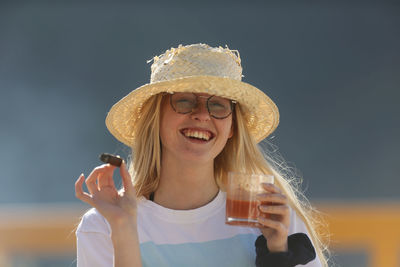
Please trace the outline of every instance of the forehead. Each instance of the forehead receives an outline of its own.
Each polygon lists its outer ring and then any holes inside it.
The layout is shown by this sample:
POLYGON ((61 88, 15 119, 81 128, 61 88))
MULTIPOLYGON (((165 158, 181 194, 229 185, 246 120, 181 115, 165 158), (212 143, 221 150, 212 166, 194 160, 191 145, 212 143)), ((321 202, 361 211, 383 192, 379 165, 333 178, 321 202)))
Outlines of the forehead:
POLYGON ((212 96, 212 95, 205 93, 194 93, 195 95, 203 97, 208 97, 212 96))
POLYGON ((192 94, 197 96, 204 97, 208 97, 213 96, 207 93, 202 93, 186 92, 177 92, 173 94, 180 95, 188 95, 186 94, 192 95, 192 94))

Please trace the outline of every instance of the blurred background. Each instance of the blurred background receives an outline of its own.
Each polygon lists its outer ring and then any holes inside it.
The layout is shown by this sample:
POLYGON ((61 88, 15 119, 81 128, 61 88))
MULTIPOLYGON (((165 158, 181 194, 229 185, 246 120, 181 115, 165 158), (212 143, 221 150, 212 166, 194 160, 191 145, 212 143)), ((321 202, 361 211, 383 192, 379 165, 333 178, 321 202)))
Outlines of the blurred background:
POLYGON ((281 115, 279 127, 268 139, 304 179, 303 188, 307 197, 325 214, 331 233, 331 266, 360 266, 383 267, 400 266, 400 155, 400 6, 399 1, 203 1, 159 1, 0 1, 0 266, 76 266, 74 226, 79 222, 79 216, 89 207, 74 198, 74 183, 80 173, 89 174, 93 167, 99 165, 98 155, 103 152, 115 153, 126 157, 130 150, 114 139, 105 127, 105 116, 112 105, 132 90, 148 82, 150 77, 150 65, 146 61, 179 44, 206 43, 212 46, 226 46, 239 50, 242 60, 244 80, 266 92, 278 105, 281 115))

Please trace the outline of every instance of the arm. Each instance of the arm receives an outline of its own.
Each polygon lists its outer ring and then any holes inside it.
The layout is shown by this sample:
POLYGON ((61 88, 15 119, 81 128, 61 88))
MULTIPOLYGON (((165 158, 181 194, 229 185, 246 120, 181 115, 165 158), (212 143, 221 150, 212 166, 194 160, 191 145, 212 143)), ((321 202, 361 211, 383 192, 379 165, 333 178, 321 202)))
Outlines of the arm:
POLYGON ((136 220, 132 221, 122 222, 111 227, 112 233, 111 237, 114 249, 114 267, 130 267, 134 266, 137 267, 142 266, 141 261, 139 241, 137 230, 136 220))
POLYGON ((78 178, 75 184, 76 197, 96 208, 102 214, 109 224, 111 229, 111 237, 114 253, 114 267, 120 267, 131 266, 142 267, 141 260, 139 242, 137 231, 137 216, 136 193, 132 183, 131 178, 124 163, 123 162, 120 169, 124 190, 119 193, 115 187, 112 176, 115 167, 109 164, 106 164, 95 168, 86 180, 83 174, 78 178), (82 185, 84 180, 86 183, 89 193, 83 191, 82 185))
POLYGON ((316 267, 321 267, 319 259, 316 259, 316 253, 313 245, 307 234, 307 230, 305 226, 295 213, 291 215, 291 210, 289 206, 287 198, 278 187, 272 184, 262 184, 266 192, 257 196, 261 203, 259 207, 260 213, 259 222, 264 226, 260 228, 262 234, 257 240, 256 244, 257 260, 257 266, 296 266, 299 264, 316 267))

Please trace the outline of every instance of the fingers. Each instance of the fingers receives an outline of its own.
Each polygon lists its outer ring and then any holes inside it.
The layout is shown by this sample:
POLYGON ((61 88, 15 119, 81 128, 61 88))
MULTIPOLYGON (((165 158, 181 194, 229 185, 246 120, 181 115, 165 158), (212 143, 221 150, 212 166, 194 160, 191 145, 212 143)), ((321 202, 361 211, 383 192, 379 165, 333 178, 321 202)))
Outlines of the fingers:
POLYGON ((87 193, 83 191, 83 183, 85 179, 83 174, 81 174, 75 183, 75 193, 76 197, 82 201, 87 203, 91 205, 93 204, 91 196, 87 193))
MULTIPOLYGON (((110 177, 112 181, 112 177, 112 173, 115 167, 110 165, 111 164, 104 164, 102 165, 97 167, 93 169, 93 170, 86 180, 86 185, 91 195, 99 191, 101 187, 111 185, 110 177)), ((112 186, 114 183, 112 182, 112 186)))
MULTIPOLYGON (((107 186, 112 186, 110 187, 116 188, 114 182, 113 175, 109 175, 111 176, 108 176, 107 181, 107 186)), ((116 168, 112 169, 115 170, 115 169, 116 168)))
POLYGON ((262 183, 262 187, 267 191, 273 193, 281 193, 281 192, 280 188, 275 185, 271 183, 262 183))
POLYGON ((275 194, 267 193, 264 193, 257 195, 257 199, 262 203, 266 203, 265 202, 276 205, 277 204, 286 204, 287 202, 287 197, 282 194, 275 194))
POLYGON ((270 214, 281 215, 289 215, 290 213, 290 209, 288 205, 260 205, 259 208, 261 212, 270 214))
POLYGON ((110 187, 115 187, 113 177, 113 173, 116 167, 110 164, 106 164, 104 167, 103 171, 99 174, 97 181, 98 188, 101 190, 101 188, 107 187, 112 186, 110 187))
MULTIPOLYGON (((267 239, 271 243, 277 242, 281 243, 287 238, 290 224, 290 210, 289 206, 285 205, 279 206, 260 206, 260 210, 261 212, 257 219, 258 221, 264 228, 260 228, 263 234, 267 239)), ((272 245, 274 244, 269 244, 269 246, 272 245)))
POLYGON ((287 197, 283 194, 282 194, 280 189, 276 186, 274 184, 264 183, 262 184, 263 188, 268 192, 262 193, 257 195, 257 199, 261 202, 266 202, 273 205, 286 204, 287 202, 287 197))
POLYGON ((266 227, 268 227, 278 231, 281 235, 287 236, 288 232, 288 226, 283 223, 282 222, 267 218, 263 216, 259 216, 257 219, 259 223, 266 227))
POLYGON ((120 173, 122 180, 123 185, 125 192, 133 192, 134 188, 133 183, 131 177, 131 176, 128 171, 126 167, 125 161, 123 161, 120 167, 120 173))
MULTIPOLYGON (((93 170, 87 178, 86 181, 83 174, 81 174, 75 183, 75 193, 77 198, 93 206, 93 207, 97 207, 99 201, 114 201, 116 196, 118 196, 118 192, 115 187, 113 177, 113 172, 116 167, 109 164, 104 164, 93 169, 93 170), (88 189, 89 193, 84 192, 83 187, 84 181, 88 189)), ((133 184, 130 175, 127 170, 124 161, 121 165, 120 172, 122 179, 124 190, 126 193, 130 192, 130 195, 136 196, 133 184)))
POLYGON ((290 220, 290 212, 291 212, 288 199, 276 185, 266 183, 262 185, 265 191, 264 193, 257 195, 257 199, 262 203, 259 206, 260 214, 257 219, 262 226, 260 229, 267 240, 267 246, 270 251, 287 251, 287 237, 289 232, 290 220))
POLYGON ((259 206, 260 215, 259 217, 261 222, 264 226, 273 228, 279 231, 282 226, 288 226, 290 222, 290 208, 287 197, 283 194, 282 194, 280 189, 276 186, 272 184, 263 184, 263 187, 267 192, 257 195, 257 199, 261 202, 259 206))

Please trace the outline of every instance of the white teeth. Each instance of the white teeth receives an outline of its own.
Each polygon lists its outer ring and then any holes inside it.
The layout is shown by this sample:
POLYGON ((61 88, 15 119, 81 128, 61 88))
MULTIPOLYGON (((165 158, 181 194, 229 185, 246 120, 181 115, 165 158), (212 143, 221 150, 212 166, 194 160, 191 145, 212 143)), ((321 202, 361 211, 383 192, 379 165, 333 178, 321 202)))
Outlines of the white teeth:
POLYGON ((188 137, 192 137, 205 140, 208 141, 210 138, 211 137, 209 133, 197 131, 191 130, 186 130, 185 132, 184 130, 184 135, 188 137))
POLYGON ((206 140, 207 138, 204 133, 200 133, 199 136, 199 138, 204 139, 206 140))

